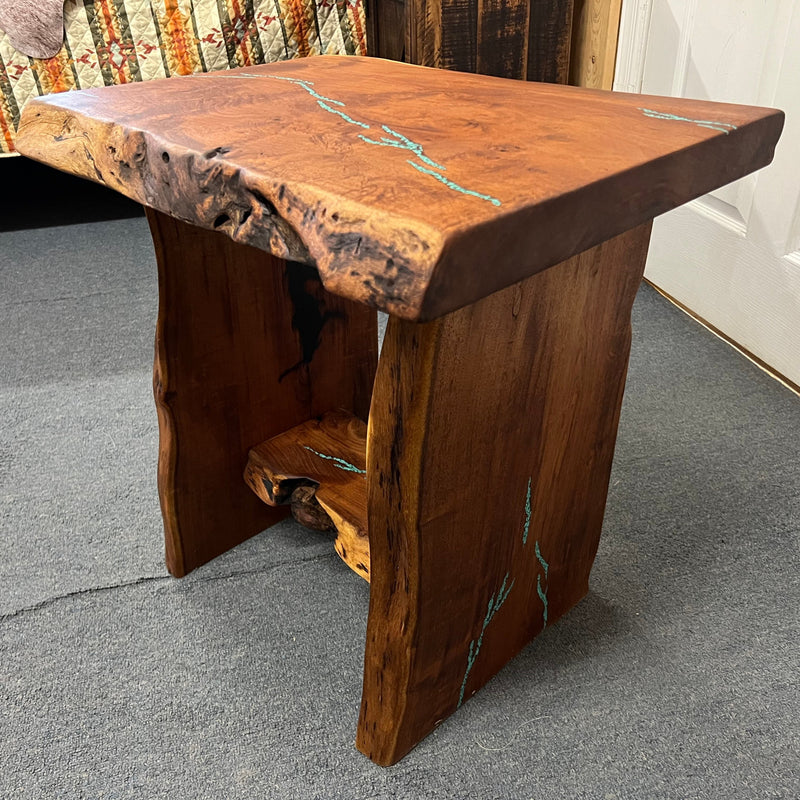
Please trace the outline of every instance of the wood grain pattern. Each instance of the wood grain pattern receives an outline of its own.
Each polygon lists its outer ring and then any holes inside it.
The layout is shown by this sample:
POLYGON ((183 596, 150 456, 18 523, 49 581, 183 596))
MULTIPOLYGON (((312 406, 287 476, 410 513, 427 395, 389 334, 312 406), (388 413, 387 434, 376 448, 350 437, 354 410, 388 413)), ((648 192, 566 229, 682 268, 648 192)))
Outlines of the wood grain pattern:
POLYGON ((106 184, 150 206, 286 258, 315 264, 328 291, 411 320, 431 320, 531 275, 706 192, 769 163, 783 123, 783 112, 753 107, 618 94, 434 70, 375 59, 320 57, 212 74, 56 95, 31 102, 25 109, 18 146, 24 154, 106 184))
POLYGON ((390 318, 376 381, 369 421, 367 470, 372 576, 363 691, 357 746, 379 764, 393 764, 479 688, 536 635, 584 596, 600 533, 630 346, 630 309, 644 269, 650 226, 646 224, 471 306, 424 325, 390 318))
MULTIPOLYGON (((486 16, 481 0, 425 0, 428 9, 426 18, 429 24, 423 35, 427 38, 432 38, 433 44, 435 64, 424 60, 413 60, 412 63, 465 72, 482 72, 479 51, 482 40, 481 28, 486 16)), ((426 43, 415 43, 417 52, 428 53, 431 47, 426 43)), ((412 9, 420 0, 411 0, 412 9)), ((503 77, 515 77, 511 73, 503 77)), ((415 32, 419 35, 420 31, 419 26, 415 32)))
POLYGON ((381 7, 395 0, 377 0, 375 4, 380 27, 374 36, 370 54, 385 58, 393 58, 400 48, 396 44, 405 35, 404 55, 409 62, 425 66, 511 78, 560 83, 566 83, 568 78, 572 17, 572 0, 407 0, 407 11, 403 19, 381 7))
POLYGON ((168 569, 179 577, 286 516, 286 510, 266 507, 241 479, 250 447, 313 416, 341 406, 366 419, 377 358, 377 319, 374 311, 324 292, 313 268, 283 261, 253 248, 237 244, 221 234, 199 229, 154 211, 148 213, 159 269, 159 316, 157 321, 154 387, 160 432, 158 484, 164 522, 168 569))
POLYGON ((397 61, 405 61, 408 35, 407 28, 411 23, 407 16, 408 0, 365 0, 364 4, 366 17, 368 55, 397 61))
POLYGON ((613 86, 621 8, 622 0, 576 0, 571 52, 570 84, 591 88, 610 90, 613 86))
POLYGON ((334 546, 343 561, 361 577, 369 581, 370 563, 367 518, 366 455, 367 425, 351 413, 338 410, 297 426, 254 447, 249 454, 245 475, 246 484, 266 503, 276 506, 292 502, 296 519, 311 528, 338 531, 334 546), (314 510, 317 503, 329 519, 330 524, 321 523, 314 510), (300 505, 300 519, 294 504, 300 505), (311 490, 301 492, 298 498, 298 489, 311 490))
POLYGON ((571 39, 574 22, 573 11, 573 0, 552 0, 545 2, 538 0, 530 0, 531 4, 528 38, 527 67, 526 80, 567 84, 572 57, 571 52, 571 39))
MULTIPOLYGON (((479 0, 406 0, 406 60, 413 64, 429 67, 475 73, 477 68, 479 0)), ((379 50, 372 55, 386 57, 383 51, 379 50)))
POLYGON ((520 79, 525 78, 527 73, 527 57, 530 10, 531 0, 481 0, 478 19, 477 70, 481 74, 520 79))

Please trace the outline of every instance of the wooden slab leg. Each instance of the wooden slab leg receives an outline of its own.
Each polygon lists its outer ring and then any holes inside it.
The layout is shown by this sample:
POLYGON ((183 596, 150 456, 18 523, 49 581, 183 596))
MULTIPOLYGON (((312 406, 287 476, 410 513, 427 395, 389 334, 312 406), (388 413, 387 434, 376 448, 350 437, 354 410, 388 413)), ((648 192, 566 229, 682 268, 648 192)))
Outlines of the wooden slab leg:
POLYGON ((526 644, 585 595, 600 534, 630 347, 630 310, 643 271, 650 231, 648 223, 463 309, 422 325, 391 318, 377 374, 368 430, 368 519, 371 555, 371 589, 362 702, 356 746, 380 765, 393 764, 471 696, 526 644))
POLYGON ((242 477, 250 447, 332 408, 345 408, 366 421, 377 359, 377 318, 374 310, 324 291, 314 268, 287 262, 256 249, 236 243, 221 233, 204 230, 148 209, 159 270, 159 313, 156 336, 154 386, 160 432, 158 484, 165 529, 167 566, 172 574, 179 577, 285 517, 288 509, 267 507, 249 490, 242 477))

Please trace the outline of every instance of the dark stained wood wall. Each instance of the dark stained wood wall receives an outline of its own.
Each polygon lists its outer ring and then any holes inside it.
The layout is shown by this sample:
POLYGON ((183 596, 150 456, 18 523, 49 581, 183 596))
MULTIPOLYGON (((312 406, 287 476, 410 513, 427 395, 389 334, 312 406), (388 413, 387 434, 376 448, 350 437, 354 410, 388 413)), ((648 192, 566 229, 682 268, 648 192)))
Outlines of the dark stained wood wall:
POLYGON ((366 0, 369 54, 374 56, 440 68, 514 78, 559 83, 568 81, 573 12, 573 0, 441 0, 366 0))

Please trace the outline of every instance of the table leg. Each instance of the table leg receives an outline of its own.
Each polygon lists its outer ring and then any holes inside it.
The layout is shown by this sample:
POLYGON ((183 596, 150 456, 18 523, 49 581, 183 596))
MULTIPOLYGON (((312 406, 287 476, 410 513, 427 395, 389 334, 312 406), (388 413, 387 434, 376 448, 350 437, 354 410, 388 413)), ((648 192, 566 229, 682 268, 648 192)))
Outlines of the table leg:
POLYGON ((526 644, 585 595, 600 534, 630 347, 630 309, 643 272, 650 231, 648 223, 463 309, 429 323, 415 324, 391 318, 380 360, 370 413, 367 458, 371 586, 363 691, 357 746, 378 764, 392 765, 485 683, 526 644))
POLYGON ((377 318, 374 310, 325 292, 314 268, 277 259, 257 249, 236 243, 221 233, 204 230, 148 209, 159 270, 159 313, 156 335, 154 385, 160 432, 158 483, 165 530, 167 568, 179 577, 285 517, 287 510, 266 506, 248 489, 242 477, 250 447, 328 410, 343 408, 366 420, 377 359, 377 318))

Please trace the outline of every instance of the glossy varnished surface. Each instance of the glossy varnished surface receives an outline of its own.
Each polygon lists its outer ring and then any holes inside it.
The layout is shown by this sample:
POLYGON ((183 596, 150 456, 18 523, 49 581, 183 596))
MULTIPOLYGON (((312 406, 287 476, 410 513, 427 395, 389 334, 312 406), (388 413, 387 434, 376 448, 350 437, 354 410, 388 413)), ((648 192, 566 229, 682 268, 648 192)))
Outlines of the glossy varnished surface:
POLYGON ((369 580, 370 564, 367 515, 366 454, 367 425, 356 416, 345 411, 338 410, 325 413, 321 418, 309 420, 262 443, 251 449, 244 475, 247 484, 266 504, 274 506, 291 503, 294 516, 302 524, 315 529, 336 532, 335 548, 340 557, 362 578, 369 580))
POLYGON ((154 208, 287 258, 317 265, 327 290, 410 319, 430 319, 476 300, 770 162, 783 122, 783 113, 767 109, 601 92, 441 71, 375 59, 319 57, 233 71, 59 95, 32 101, 24 114, 18 146, 27 155, 110 186, 154 208))
POLYGON ((377 323, 375 311, 324 291, 313 268, 284 261, 215 233, 191 226, 154 211, 148 213, 158 263, 160 292, 154 367, 154 390, 160 430, 158 485, 164 523, 167 565, 179 577, 285 517, 287 510, 267 507, 250 492, 242 478, 249 448, 308 419, 335 408, 345 408, 366 419, 377 360, 377 323))
POLYGON ((472 695, 531 640, 587 594, 589 574, 599 541, 631 340, 630 311, 644 267, 651 225, 643 225, 516 285, 430 323, 414 324, 394 318, 389 320, 371 403, 367 453, 368 513, 371 565, 371 590, 358 747, 378 764, 392 764, 472 695))

